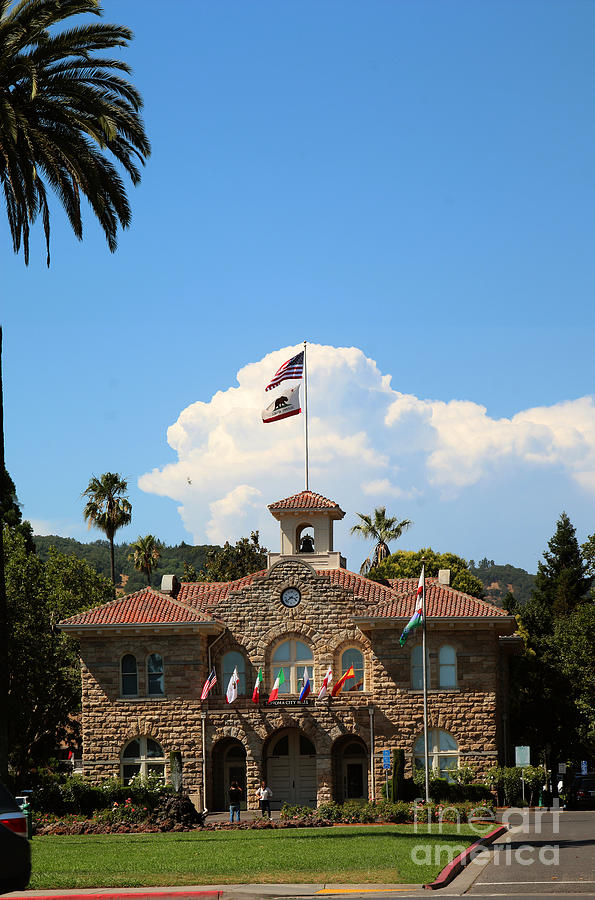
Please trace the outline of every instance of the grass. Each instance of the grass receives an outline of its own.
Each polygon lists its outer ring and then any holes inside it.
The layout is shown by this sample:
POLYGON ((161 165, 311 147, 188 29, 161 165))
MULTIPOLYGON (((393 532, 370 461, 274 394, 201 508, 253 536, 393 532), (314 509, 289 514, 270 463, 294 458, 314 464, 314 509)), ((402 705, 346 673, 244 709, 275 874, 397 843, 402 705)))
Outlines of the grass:
MULTIPOLYGON (((383 825, 379 826, 258 831, 219 831, 160 834, 81 836, 36 836, 33 840, 33 872, 29 889, 166 886, 236 883, 323 883, 328 882, 421 884, 433 880, 446 864, 480 835, 467 826, 443 825, 441 835, 436 824, 431 834, 419 825, 416 834, 413 825, 383 825)), ((489 829, 480 825, 482 835, 489 829)))

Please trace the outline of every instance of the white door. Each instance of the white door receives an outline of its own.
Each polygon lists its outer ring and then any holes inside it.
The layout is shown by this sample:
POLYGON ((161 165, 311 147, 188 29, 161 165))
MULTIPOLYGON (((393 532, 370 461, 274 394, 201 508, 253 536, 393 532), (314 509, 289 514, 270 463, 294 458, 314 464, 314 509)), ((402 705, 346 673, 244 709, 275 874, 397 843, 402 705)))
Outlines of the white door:
POLYGON ((273 742, 267 764, 268 784, 273 793, 272 808, 280 809, 283 803, 315 806, 317 795, 316 762, 315 748, 308 738, 297 730, 290 730, 281 735, 273 742))

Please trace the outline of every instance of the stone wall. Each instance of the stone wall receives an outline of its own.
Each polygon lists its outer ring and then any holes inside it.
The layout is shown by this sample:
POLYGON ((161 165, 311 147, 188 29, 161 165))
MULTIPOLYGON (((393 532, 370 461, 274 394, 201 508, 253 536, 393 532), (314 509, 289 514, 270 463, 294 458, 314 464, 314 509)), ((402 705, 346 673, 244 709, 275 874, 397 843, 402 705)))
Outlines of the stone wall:
MULTIPOLYGON (((268 742, 280 729, 297 728, 304 732, 315 745, 319 803, 333 796, 333 744, 347 734, 359 735, 370 754, 370 707, 374 714, 375 769, 376 797, 384 777, 380 752, 386 747, 406 749, 407 771, 411 771, 414 742, 423 729, 423 692, 411 690, 411 650, 420 640, 415 632, 401 650, 395 626, 362 631, 351 622, 363 605, 349 591, 332 585, 303 562, 287 561, 276 565, 264 576, 219 603, 216 614, 229 628, 213 648, 213 662, 222 681, 221 658, 228 650, 238 649, 246 655, 246 696, 227 706, 223 695, 226 685, 219 684, 206 703, 199 698, 208 670, 207 637, 196 633, 146 634, 146 630, 81 638, 83 693, 84 773, 97 779, 120 774, 120 754, 127 741, 141 734, 153 738, 163 747, 167 758, 171 749, 183 752, 184 782, 189 791, 202 792, 202 759, 201 712, 206 712, 207 807, 213 801, 211 771, 220 740, 234 738, 246 749, 247 793, 250 807, 256 807, 255 790, 265 770, 268 742), (265 698, 272 686, 272 653, 279 642, 293 636, 312 647, 314 659, 314 697, 330 664, 337 678, 342 651, 348 646, 359 646, 365 659, 365 690, 309 705, 267 708, 265 698), (150 653, 159 653, 164 658, 165 698, 147 698, 144 662, 150 653), (123 699, 120 695, 120 660, 125 653, 134 653, 139 663, 139 698, 123 699), (303 599, 297 608, 289 611, 279 602, 282 589, 288 586, 299 586, 303 599), (250 698, 258 667, 262 667, 265 679, 258 707, 250 698)), ((459 744, 460 760, 484 771, 497 761, 499 678, 498 620, 481 623, 428 623, 430 674, 429 712, 430 726, 448 731, 459 744), (457 689, 438 689, 438 649, 447 642, 457 651, 457 689)))

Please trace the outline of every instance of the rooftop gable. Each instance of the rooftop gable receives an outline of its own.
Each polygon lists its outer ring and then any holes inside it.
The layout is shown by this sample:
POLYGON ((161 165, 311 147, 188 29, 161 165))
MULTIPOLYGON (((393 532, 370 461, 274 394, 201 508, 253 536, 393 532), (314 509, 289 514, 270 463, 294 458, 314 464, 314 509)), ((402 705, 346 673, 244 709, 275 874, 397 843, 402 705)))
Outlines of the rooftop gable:
POLYGON ((336 502, 329 499, 318 493, 309 490, 305 490, 286 498, 269 504, 268 508, 277 519, 280 511, 331 511, 333 514, 332 518, 341 519, 344 517, 345 513, 336 502))
POLYGON ((59 626, 68 630, 77 627, 131 625, 161 625, 198 624, 207 620, 205 616, 198 611, 188 607, 168 596, 150 588, 146 588, 70 617, 60 622, 59 626))

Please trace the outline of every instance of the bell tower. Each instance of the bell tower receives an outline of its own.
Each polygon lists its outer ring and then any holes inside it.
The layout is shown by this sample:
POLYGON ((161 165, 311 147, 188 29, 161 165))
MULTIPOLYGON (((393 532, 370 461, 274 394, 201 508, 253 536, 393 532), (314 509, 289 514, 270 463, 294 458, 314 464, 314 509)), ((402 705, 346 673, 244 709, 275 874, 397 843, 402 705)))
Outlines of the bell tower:
POLYGON ((303 491, 292 496, 268 505, 270 512, 280 522, 281 544, 281 553, 268 553, 268 564, 269 568, 282 559, 293 558, 308 561, 317 569, 346 568, 346 560, 339 552, 334 550, 333 539, 333 531, 334 521, 343 519, 345 512, 333 501, 312 491, 303 491))

